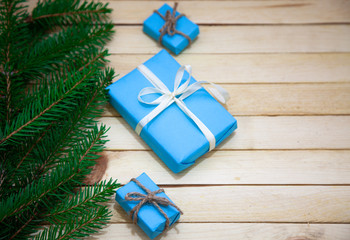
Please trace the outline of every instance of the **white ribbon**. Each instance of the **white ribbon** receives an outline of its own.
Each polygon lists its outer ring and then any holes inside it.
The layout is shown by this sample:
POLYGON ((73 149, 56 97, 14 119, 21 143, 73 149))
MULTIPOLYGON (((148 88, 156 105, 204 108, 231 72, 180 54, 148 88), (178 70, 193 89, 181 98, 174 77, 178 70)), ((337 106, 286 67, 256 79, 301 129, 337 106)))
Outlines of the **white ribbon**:
POLYGON ((138 135, 140 134, 144 126, 145 126, 158 115, 173 103, 175 102, 178 106, 187 116, 191 118, 205 136, 209 143, 209 151, 215 148, 216 142, 215 137, 212 133, 197 116, 190 111, 186 106, 183 100, 201 88, 203 83, 208 83, 214 87, 209 89, 209 92, 219 101, 224 104, 228 101, 229 95, 227 91, 221 87, 208 81, 200 81, 189 85, 192 73, 192 69, 190 65, 184 65, 179 68, 176 75, 174 85, 174 91, 170 92, 168 88, 164 84, 152 71, 142 64, 136 68, 144 75, 146 79, 154 85, 154 87, 147 87, 141 90, 138 96, 138 101, 150 105, 159 105, 154 109, 139 122, 135 130, 138 135), (161 96, 150 102, 144 101, 141 97, 150 94, 161 94, 161 96), (185 70, 189 73, 188 79, 180 86, 185 70))

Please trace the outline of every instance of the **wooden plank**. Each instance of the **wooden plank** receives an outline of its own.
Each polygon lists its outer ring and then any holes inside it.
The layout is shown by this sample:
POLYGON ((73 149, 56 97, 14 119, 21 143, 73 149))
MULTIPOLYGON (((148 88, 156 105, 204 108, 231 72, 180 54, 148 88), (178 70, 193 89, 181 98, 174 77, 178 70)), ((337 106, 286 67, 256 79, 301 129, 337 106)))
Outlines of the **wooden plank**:
MULTIPOLYGON (((350 22, 350 2, 337 0, 335 1, 324 0, 320 1, 294 1, 290 0, 281 2, 260 1, 182 1, 178 7, 179 11, 186 14, 191 20, 198 24, 276 24, 325 23, 339 23, 350 22)), ((119 24, 142 24, 144 20, 150 16, 154 9, 158 9, 163 3, 156 1, 109 1, 109 6, 113 9, 112 16, 112 22, 119 24)), ((166 2, 173 7, 173 2, 168 2, 166 2)))
MULTIPOLYGON (((237 117, 238 125, 237 131, 222 143, 218 148, 222 150, 239 149, 350 149, 350 116, 282 116, 278 117, 237 117)), ((108 133, 108 139, 110 140, 106 145, 107 149, 112 150, 117 150, 150 149, 122 118, 118 117, 104 117, 99 120, 111 128, 108 133)))
MULTIPOLYGON (((236 116, 245 115, 315 115, 350 114, 350 83, 342 84, 259 84, 222 85, 230 94, 231 98, 226 107, 230 113, 236 116)), ((109 103, 103 116, 117 116, 119 115, 109 103)), ((207 77, 200 80, 210 80, 207 77)))
MULTIPOLYGON (((308 1, 299 0, 295 1, 290 0, 281 2, 261 1, 182 1, 179 5, 178 10, 187 15, 190 19, 198 24, 292 24, 315 23, 346 23, 350 22, 350 5, 349 1, 334 0, 308 1)), ((121 24, 141 24, 146 18, 150 16, 154 9, 158 9, 164 2, 154 1, 101 1, 104 3, 109 2, 109 7, 113 9, 111 16, 112 23, 121 24)), ((36 4, 36 0, 29 0, 30 12, 36 4)), ((169 5, 173 6, 173 1, 166 1, 169 5)))
MULTIPOLYGON (((179 222, 293 222, 307 222, 350 223, 350 186, 261 186, 211 186, 200 187, 169 187, 165 188, 167 195, 182 209, 184 213, 181 217, 179 222)), ((130 222, 130 218, 115 200, 113 198, 109 204, 113 215, 111 219, 112 223, 123 222, 130 222)))
POLYGON ((211 154, 208 154, 198 160, 196 164, 192 167, 180 173, 176 174, 170 171, 160 159, 151 151, 104 151, 108 161, 107 168, 103 176, 103 179, 113 178, 124 184, 128 182, 132 176, 137 176, 144 172, 152 176, 153 180, 161 185, 184 185, 237 184, 350 184, 350 151, 344 151, 340 150, 334 151, 314 151, 217 151, 211 154))
MULTIPOLYGON (((309 54, 210 54, 182 54, 174 58, 181 64, 190 64, 193 68, 194 76, 199 80, 209 80, 216 83, 319 83, 350 82, 350 53, 345 53, 309 54)), ((108 56, 110 61, 109 66, 114 67, 121 78, 142 63, 146 61, 154 55, 149 54, 131 55, 122 54, 108 56)))
MULTIPOLYGON (((277 26, 265 25, 263 26, 204 26, 200 27, 201 33, 196 41, 188 48, 182 54, 195 53, 219 53, 223 54, 234 53, 303 53, 308 52, 312 53, 321 52, 350 52, 350 25, 329 25, 277 26)), ((159 52, 163 48, 155 41, 142 32, 142 26, 117 26, 115 35, 111 42, 106 45, 112 53, 130 53, 134 54, 155 53, 159 52)))
MULTIPOLYGON (((344 224, 278 224, 256 223, 180 223, 174 225, 169 230, 162 234, 162 239, 177 240, 185 240, 202 239, 213 240, 211 239, 222 240, 232 239, 239 240, 323 240, 348 240, 350 235, 350 225, 344 224)), ((148 239, 145 233, 139 227, 132 224, 122 223, 120 224, 110 224, 102 230, 100 234, 93 235, 95 238, 90 239, 123 239, 136 240, 141 239, 146 240, 148 239)))

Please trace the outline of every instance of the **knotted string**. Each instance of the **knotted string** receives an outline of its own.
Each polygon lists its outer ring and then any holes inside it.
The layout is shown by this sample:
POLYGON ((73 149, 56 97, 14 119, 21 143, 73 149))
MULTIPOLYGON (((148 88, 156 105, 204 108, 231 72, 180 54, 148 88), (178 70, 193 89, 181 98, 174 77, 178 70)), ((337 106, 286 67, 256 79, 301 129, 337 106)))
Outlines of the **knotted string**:
POLYGON ((147 194, 143 194, 138 192, 131 192, 127 194, 126 193, 125 200, 128 201, 140 201, 130 212, 131 215, 135 224, 137 223, 138 215, 138 213, 141 208, 144 204, 149 203, 155 206, 165 218, 166 220, 165 226, 164 230, 165 230, 169 227, 170 221, 167 215, 162 209, 159 205, 166 206, 172 206, 177 209, 180 213, 180 215, 184 213, 173 203, 168 199, 164 197, 160 197, 155 195, 162 192, 164 192, 164 189, 159 189, 155 191, 151 191, 143 185, 136 179, 132 177, 131 181, 135 182, 140 188, 144 190, 147 194))
POLYGON ((159 43, 162 44, 162 39, 165 34, 167 34, 170 36, 172 36, 176 34, 179 34, 186 38, 189 42, 190 45, 192 42, 191 38, 189 36, 182 32, 177 30, 176 29, 177 20, 182 17, 186 15, 182 14, 177 15, 179 16, 175 16, 178 4, 179 3, 175 2, 172 13, 168 9, 164 17, 158 10, 154 10, 154 12, 158 14, 165 22, 163 26, 159 31, 161 33, 159 39, 159 43))

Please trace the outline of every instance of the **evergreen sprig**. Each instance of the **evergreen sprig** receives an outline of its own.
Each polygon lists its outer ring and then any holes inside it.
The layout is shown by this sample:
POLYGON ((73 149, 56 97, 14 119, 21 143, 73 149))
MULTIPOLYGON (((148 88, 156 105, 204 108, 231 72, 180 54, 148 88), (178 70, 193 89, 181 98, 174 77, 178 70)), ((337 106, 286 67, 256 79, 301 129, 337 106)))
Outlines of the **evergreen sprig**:
POLYGON ((91 22, 91 20, 98 21, 104 21, 108 20, 107 13, 111 13, 111 9, 108 8, 108 3, 104 4, 97 2, 81 2, 74 0, 66 0, 63 5, 61 1, 49 0, 45 2, 39 2, 36 8, 32 11, 32 16, 29 20, 30 22, 34 22, 41 25, 45 27, 50 27, 65 24, 71 24, 83 22, 91 22))
POLYGON ((72 218, 71 221, 65 224, 55 225, 49 227, 39 234, 33 239, 37 240, 56 239, 58 240, 83 238, 95 233, 105 225, 109 219, 111 215, 106 207, 92 208, 89 212, 85 214, 81 217, 72 218))
POLYGON ((106 126, 98 124, 95 118, 101 116, 103 106, 107 101, 105 88, 110 84, 115 74, 113 69, 105 68, 107 52, 104 48, 105 42, 111 39, 113 26, 108 19, 108 15, 111 11, 106 4, 72 0, 40 1, 31 14, 27 10, 25 0, 2 0, 0 4, 0 187, 0 239, 61 239, 82 238, 98 231, 110 219, 110 211, 102 204, 107 201, 119 185, 114 180, 104 181, 91 186, 84 186, 85 176, 89 174, 106 142, 106 126))

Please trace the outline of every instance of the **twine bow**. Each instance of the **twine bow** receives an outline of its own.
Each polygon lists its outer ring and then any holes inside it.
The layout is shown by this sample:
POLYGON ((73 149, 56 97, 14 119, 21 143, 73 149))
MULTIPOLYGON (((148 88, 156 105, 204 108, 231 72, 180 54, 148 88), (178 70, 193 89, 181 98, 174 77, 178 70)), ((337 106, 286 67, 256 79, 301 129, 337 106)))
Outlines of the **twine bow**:
POLYGON ((140 188, 144 190, 147 194, 143 194, 138 192, 131 192, 126 195, 125 198, 126 201, 140 201, 130 212, 131 215, 134 223, 137 223, 138 213, 142 206, 147 203, 153 204, 160 212, 165 218, 166 220, 165 226, 164 230, 165 230, 169 227, 170 221, 167 215, 162 209, 159 205, 166 206, 172 206, 177 209, 180 213, 180 215, 184 213, 173 203, 168 199, 164 197, 160 197, 155 195, 162 192, 164 192, 164 189, 159 189, 155 191, 151 191, 143 185, 136 179, 132 177, 131 181, 135 182, 140 188))
POLYGON ((154 12, 158 14, 165 22, 165 23, 161 29, 158 31, 161 33, 159 39, 159 43, 162 44, 162 39, 165 34, 167 34, 170 36, 172 36, 176 34, 179 34, 186 38, 189 42, 190 45, 192 42, 191 38, 189 36, 182 32, 177 30, 176 29, 177 20, 182 17, 186 15, 182 14, 177 15, 179 16, 175 16, 178 4, 176 1, 173 8, 173 12, 171 14, 170 10, 167 10, 165 16, 162 15, 158 10, 154 10, 154 12))

